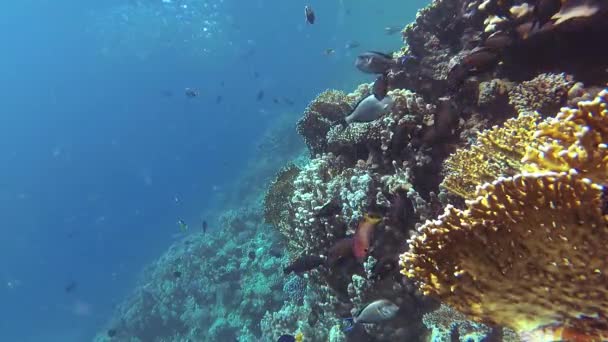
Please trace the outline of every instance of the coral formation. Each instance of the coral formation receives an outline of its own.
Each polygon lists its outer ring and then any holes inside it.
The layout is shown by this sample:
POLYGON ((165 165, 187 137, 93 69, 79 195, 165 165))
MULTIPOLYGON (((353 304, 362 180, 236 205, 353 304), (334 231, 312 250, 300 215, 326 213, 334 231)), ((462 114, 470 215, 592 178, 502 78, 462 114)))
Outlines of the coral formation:
MULTIPOLYGON (((437 220, 427 222, 409 242, 409 249, 401 258, 404 274, 419 281, 422 292, 435 295, 460 311, 480 321, 507 326, 521 333, 528 333, 549 325, 564 326, 567 332, 599 338, 608 334, 608 321, 603 314, 608 308, 608 293, 603 285, 608 267, 602 246, 608 241, 608 233, 604 184, 608 181, 606 165, 606 103, 608 91, 604 90, 592 101, 581 101, 577 109, 563 108, 559 114, 536 125, 526 125, 523 129, 529 129, 537 143, 519 146, 516 158, 521 156, 519 166, 512 168, 518 175, 504 178, 499 171, 494 174, 495 180, 474 179, 480 186, 467 204, 466 211, 449 206, 437 220), (525 158, 521 154, 522 146, 526 149, 525 158)), ((460 164, 458 174, 468 173, 472 167, 460 164)), ((506 127, 492 129, 489 134, 510 128, 506 127)), ((484 161, 470 159, 473 164, 484 161)))

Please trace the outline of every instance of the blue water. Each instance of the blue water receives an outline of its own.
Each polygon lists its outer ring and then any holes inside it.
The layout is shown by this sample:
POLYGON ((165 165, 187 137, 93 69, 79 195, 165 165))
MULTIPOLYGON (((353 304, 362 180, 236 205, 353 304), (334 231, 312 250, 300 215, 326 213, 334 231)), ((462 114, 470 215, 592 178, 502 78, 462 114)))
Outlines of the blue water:
POLYGON ((0 242, 0 341, 87 341, 108 320, 114 307, 129 293, 144 266, 160 255, 175 239, 178 218, 198 227, 201 213, 209 209, 255 156, 255 143, 278 116, 301 111, 316 94, 330 87, 351 91, 358 83, 372 81, 351 66, 355 54, 366 49, 389 51, 401 47, 400 35, 386 36, 382 30, 387 25, 406 25, 427 1, 344 1, 311 1, 317 13, 317 24, 305 26, 303 15, 304 1, 249 1, 237 0, 187 1, 165 5, 160 0, 64 1, 5 1, 0 12, 0 166, 0 211, 2 235, 0 242), (201 96, 191 99, 183 95, 185 87, 198 88, 201 96), (291 99, 295 105, 273 104, 273 97, 291 99), (356 50, 345 50, 344 45, 354 39, 362 45, 356 50), (266 93, 263 101, 255 101, 259 89, 266 93), (323 51, 333 47, 336 53, 327 57, 323 51))

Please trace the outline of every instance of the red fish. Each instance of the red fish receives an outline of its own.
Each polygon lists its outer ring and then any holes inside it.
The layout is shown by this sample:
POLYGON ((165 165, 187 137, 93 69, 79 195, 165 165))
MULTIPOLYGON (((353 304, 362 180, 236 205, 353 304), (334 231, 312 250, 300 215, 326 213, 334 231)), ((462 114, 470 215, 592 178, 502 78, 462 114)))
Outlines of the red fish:
POLYGON ((375 215, 371 215, 365 214, 363 220, 359 224, 356 230, 353 241, 353 253, 359 262, 363 262, 367 256, 369 252, 369 248, 373 238, 373 234, 375 226, 383 219, 379 216, 375 215))

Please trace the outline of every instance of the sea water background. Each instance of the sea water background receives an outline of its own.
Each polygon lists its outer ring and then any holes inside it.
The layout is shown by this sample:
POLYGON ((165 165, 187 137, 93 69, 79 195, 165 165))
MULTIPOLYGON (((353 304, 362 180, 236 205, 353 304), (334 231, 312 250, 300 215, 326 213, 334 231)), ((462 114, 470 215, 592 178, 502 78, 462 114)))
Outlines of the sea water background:
POLYGON ((408 24, 428 1, 390 0, 379 2, 364 0, 309 1, 318 15, 315 25, 305 25, 303 15, 304 2, 275 0, 145 1, 22 0, 3 3, 0 15, 0 163, 0 341, 87 341, 106 322, 113 309, 129 292, 142 268, 165 250, 179 231, 175 221, 182 219, 198 230, 202 212, 214 206, 214 200, 229 191, 247 163, 255 162, 256 142, 279 116, 301 112, 315 95, 329 87, 351 91, 357 84, 374 79, 352 67, 355 54, 368 49, 388 52, 402 46, 399 34, 386 36, 383 27, 408 24), (191 100, 183 95, 186 87, 198 88, 200 96, 191 100), (348 51, 344 45, 354 40, 362 46, 348 51), (256 94, 263 89, 265 98, 257 102, 256 94), (337 51, 329 56, 323 52, 331 47, 337 51), (70 282, 76 285, 72 291, 65 291, 70 282), (292 106, 281 99, 293 100, 292 106))

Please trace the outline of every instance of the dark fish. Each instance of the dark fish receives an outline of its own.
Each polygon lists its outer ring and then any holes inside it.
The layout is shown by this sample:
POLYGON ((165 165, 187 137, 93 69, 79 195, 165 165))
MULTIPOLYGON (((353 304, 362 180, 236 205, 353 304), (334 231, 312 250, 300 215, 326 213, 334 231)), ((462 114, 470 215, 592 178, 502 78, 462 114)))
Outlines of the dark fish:
POLYGON ((255 79, 258 79, 260 75, 257 71, 254 71, 253 75, 255 79))
POLYGON ((503 31, 496 31, 488 37, 484 43, 484 46, 488 48, 499 50, 503 49, 511 45, 513 41, 510 35, 503 31))
POLYGON ((335 49, 331 48, 329 48, 325 50, 324 53, 326 55, 331 55, 335 53, 335 49))
POLYGON ((316 17, 314 12, 311 6, 307 5, 305 7, 305 21, 309 24, 314 24, 316 17))
POLYGON ((277 341, 278 342, 295 342, 296 340, 294 336, 292 335, 287 334, 280 336, 277 341))
POLYGON ((174 271, 173 274, 174 278, 178 279, 179 278, 181 277, 182 273, 179 271, 174 271))
POLYGON ((306 272, 314 269, 324 264, 325 263, 325 259, 321 257, 313 255, 303 255, 298 258, 291 263, 283 270, 286 275, 292 272, 297 274, 306 272))
POLYGON ((198 90, 191 88, 185 88, 185 95, 190 98, 193 98, 198 96, 199 94, 198 90))
POLYGON ((70 281, 65 287, 64 289, 66 293, 71 293, 75 291, 77 287, 78 284, 74 281, 70 281))
POLYGON ((117 334, 117 330, 115 329, 108 329, 107 334, 108 337, 112 338, 116 336, 117 334))
POLYGON ((202 229, 203 233, 206 233, 208 225, 206 220, 203 220, 202 223, 202 229))
POLYGON ((215 100, 216 104, 217 104, 221 103, 223 99, 222 95, 218 95, 216 98, 216 102, 215 100))
POLYGON ((223 87, 225 86, 225 81, 222 80, 220 83, 220 86, 223 87))
POLYGON ((398 26, 388 26, 384 28, 385 33, 388 35, 392 35, 398 32, 401 32, 403 28, 404 27, 398 26))
POLYGON ((355 66, 361 71, 366 73, 377 74, 384 74, 390 69, 396 65, 395 61, 390 55, 378 52, 373 51, 369 51, 358 55, 355 61, 355 66))
POLYGON ((378 76, 373 85, 372 92, 376 99, 380 101, 386 97, 388 90, 388 78, 385 74, 381 74, 383 75, 378 76))
POLYGON ((256 256, 256 255, 255 251, 249 251, 248 253, 248 257, 250 260, 254 260, 256 256))
POLYGON ((277 98, 273 98, 273 103, 278 104, 280 104, 280 100, 277 98))
POLYGON ((261 90, 257 93, 256 99, 257 101, 261 101, 264 97, 264 92, 265 91, 261 90))
POLYGON ((348 237, 338 240, 328 251, 328 255, 327 264, 331 267, 335 266, 339 260, 353 256, 352 248, 353 244, 353 240, 352 237, 348 237))
POLYGON ((491 66, 498 62, 498 54, 494 50, 487 48, 479 47, 474 49, 467 55, 463 59, 461 64, 471 69, 483 69, 491 66))

